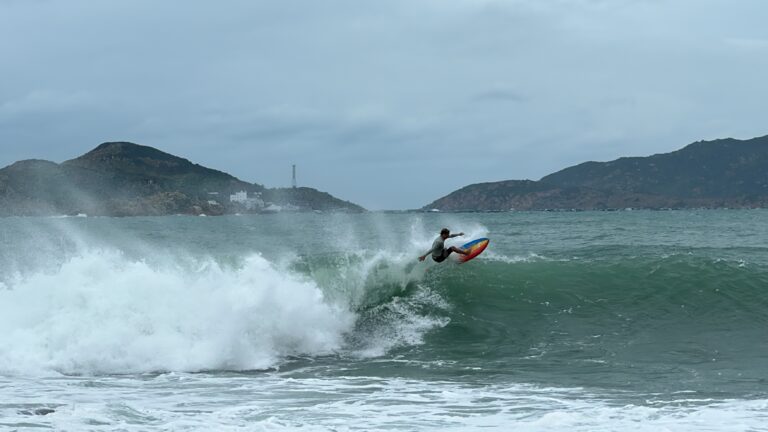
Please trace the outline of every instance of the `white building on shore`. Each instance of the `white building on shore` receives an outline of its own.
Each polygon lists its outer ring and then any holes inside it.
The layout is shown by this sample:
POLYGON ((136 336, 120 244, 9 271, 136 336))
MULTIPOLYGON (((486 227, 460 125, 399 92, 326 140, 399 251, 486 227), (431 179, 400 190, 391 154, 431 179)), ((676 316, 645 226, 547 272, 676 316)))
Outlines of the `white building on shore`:
POLYGON ((240 191, 230 195, 230 202, 237 203, 244 205, 248 210, 255 210, 260 209, 264 207, 264 202, 261 198, 261 194, 259 193, 254 194, 255 197, 249 198, 246 191, 240 191))

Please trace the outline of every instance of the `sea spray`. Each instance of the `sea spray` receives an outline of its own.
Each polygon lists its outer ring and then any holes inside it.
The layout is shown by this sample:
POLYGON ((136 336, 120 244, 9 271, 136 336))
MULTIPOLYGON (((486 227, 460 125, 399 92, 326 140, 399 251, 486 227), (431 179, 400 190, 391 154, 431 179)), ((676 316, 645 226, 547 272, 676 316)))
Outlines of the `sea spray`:
POLYGON ((433 277, 425 266, 418 266, 412 252, 366 251, 311 256, 285 255, 274 264, 257 253, 231 259, 195 258, 182 254, 157 257, 144 246, 140 247, 148 256, 142 260, 115 249, 90 249, 50 263, 9 280, 0 295, 0 333, 0 371, 8 373, 38 373, 52 370, 67 374, 100 374, 169 371, 245 370, 278 367, 287 357, 340 354, 369 357, 386 354, 391 348, 423 343, 423 335, 450 322, 444 313, 425 312, 447 308, 440 295, 422 283, 433 277))

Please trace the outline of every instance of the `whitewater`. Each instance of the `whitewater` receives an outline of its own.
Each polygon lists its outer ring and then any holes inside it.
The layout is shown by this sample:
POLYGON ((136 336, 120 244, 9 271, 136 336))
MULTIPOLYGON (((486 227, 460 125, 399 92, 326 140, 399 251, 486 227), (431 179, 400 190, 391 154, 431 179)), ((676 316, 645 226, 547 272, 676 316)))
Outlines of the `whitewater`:
POLYGON ((214 217, 76 218, 0 218, 0 430, 81 430, 104 431, 188 430, 437 430, 608 431, 639 430, 768 431, 768 336, 768 210, 710 211, 539 212, 431 214, 281 214, 214 217), (417 262, 443 227, 468 234, 446 244, 458 245, 475 237, 491 237, 487 252, 467 264, 417 262))

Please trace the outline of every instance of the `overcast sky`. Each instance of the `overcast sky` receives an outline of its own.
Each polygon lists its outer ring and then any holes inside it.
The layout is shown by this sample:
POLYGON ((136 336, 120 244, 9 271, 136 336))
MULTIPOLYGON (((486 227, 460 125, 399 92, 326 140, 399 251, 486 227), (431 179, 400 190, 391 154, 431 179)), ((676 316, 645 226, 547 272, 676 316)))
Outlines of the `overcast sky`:
POLYGON ((311 186, 372 209, 417 208, 466 184, 511 179, 535 179, 578 162, 673 151, 693 141, 725 137, 748 138, 768 134, 768 0, 380 0, 167 1, 145 0, 0 0, 0 167, 20 159, 41 158, 60 162, 77 156, 106 141, 130 141, 154 147, 268 186, 289 186, 292 163, 298 164, 299 185, 311 186))

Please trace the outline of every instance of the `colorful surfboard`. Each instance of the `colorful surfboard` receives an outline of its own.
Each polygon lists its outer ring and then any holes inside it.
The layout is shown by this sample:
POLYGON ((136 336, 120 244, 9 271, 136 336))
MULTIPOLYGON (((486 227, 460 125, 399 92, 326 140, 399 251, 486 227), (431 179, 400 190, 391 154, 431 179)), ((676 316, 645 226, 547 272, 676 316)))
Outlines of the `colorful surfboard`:
POLYGON ((485 250, 489 243, 489 238, 481 238, 469 242, 461 246, 461 249, 469 250, 470 253, 467 255, 458 255, 458 259, 459 263, 466 262, 474 258, 480 254, 485 250))

